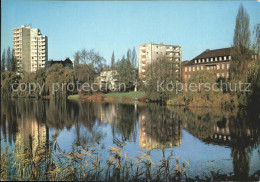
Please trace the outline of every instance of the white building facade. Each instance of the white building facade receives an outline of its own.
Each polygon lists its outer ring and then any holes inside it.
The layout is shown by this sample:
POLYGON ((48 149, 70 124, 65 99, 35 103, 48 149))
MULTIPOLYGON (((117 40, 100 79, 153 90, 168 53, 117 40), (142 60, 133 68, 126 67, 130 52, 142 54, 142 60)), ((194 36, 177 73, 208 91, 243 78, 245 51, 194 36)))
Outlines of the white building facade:
POLYGON ((48 41, 47 36, 42 35, 39 29, 34 29, 29 26, 22 25, 20 28, 17 28, 13 29, 13 55, 17 62, 17 73, 34 72, 45 67, 45 63, 48 59, 48 41))

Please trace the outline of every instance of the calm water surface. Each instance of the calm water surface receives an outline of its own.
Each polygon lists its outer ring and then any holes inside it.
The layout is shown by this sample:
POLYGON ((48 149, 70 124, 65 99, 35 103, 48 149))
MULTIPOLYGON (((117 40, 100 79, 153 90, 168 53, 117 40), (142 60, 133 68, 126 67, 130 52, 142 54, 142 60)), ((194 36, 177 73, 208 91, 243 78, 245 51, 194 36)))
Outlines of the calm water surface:
POLYGON ((25 147, 30 147, 34 153, 38 147, 46 145, 54 133, 58 134, 58 142, 63 150, 71 151, 73 145, 77 144, 84 145, 94 145, 102 151, 102 158, 107 159, 108 151, 111 146, 120 146, 124 148, 129 156, 135 157, 141 154, 137 151, 151 151, 152 161, 159 162, 164 152, 167 157, 172 150, 175 155, 179 157, 180 162, 189 161, 188 175, 191 177, 207 175, 212 171, 220 170, 220 173, 245 178, 249 176, 254 175, 260 171, 260 126, 259 113, 250 113, 244 110, 226 111, 220 111, 216 109, 193 109, 189 110, 181 107, 168 107, 155 104, 130 104, 108 103, 99 103, 67 101, 17 99, 19 100, 11 100, 1 101, 2 112, 1 113, 1 151, 6 145, 17 152, 22 153, 25 147))

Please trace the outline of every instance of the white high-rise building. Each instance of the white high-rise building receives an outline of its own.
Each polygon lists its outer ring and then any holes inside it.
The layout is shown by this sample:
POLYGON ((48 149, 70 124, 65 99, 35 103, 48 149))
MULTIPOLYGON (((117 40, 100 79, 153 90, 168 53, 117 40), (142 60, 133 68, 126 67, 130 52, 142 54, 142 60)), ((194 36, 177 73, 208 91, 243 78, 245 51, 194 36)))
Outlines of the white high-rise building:
POLYGON ((182 50, 180 46, 176 45, 165 45, 161 43, 159 44, 151 43, 147 43, 149 44, 144 44, 139 46, 139 78, 144 79, 145 79, 146 75, 147 67, 150 63, 151 64, 164 57, 168 59, 171 64, 169 64, 168 70, 164 71, 168 72, 173 75, 174 78, 179 82, 181 78, 181 72, 182 54, 182 50))
POLYGON ((39 29, 34 29, 29 26, 22 25, 20 28, 17 28, 13 29, 13 54, 14 58, 17 60, 17 72, 20 73, 30 72, 34 72, 41 68, 45 68, 45 63, 48 59, 48 45, 47 36, 42 35, 39 29))

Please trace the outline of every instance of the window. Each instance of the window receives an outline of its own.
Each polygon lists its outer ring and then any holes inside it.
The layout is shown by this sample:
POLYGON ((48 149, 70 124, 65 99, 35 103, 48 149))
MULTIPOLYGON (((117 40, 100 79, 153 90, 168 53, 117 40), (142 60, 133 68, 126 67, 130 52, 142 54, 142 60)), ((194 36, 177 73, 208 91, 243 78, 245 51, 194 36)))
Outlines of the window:
POLYGON ((220 76, 220 73, 217 73, 217 78, 221 77, 220 76))
POLYGON ((204 68, 205 67, 201 66, 201 70, 204 70, 204 68))
POLYGON ((227 64, 227 69, 231 68, 230 67, 230 64, 227 64))
POLYGON ((207 58, 206 61, 209 62, 209 58, 207 58))
POLYGON ((192 75, 189 75, 189 79, 191 76, 192 75))
POLYGON ((195 71, 195 67, 193 67, 193 71, 195 71))
POLYGON ((213 58, 210 58, 211 62, 213 61, 213 58))
POLYGON ((207 70, 209 70, 209 67, 207 67, 207 70))
POLYGON ((189 73, 191 71, 191 67, 189 67, 189 73))
POLYGON ((220 62, 222 59, 222 57, 219 57, 220 62))
POLYGON ((203 64, 205 61, 205 59, 202 59, 203 64))
POLYGON ((197 66, 197 71, 199 71, 199 66, 197 66))
POLYGON ((195 60, 195 63, 197 63, 197 60, 195 60))
POLYGON ((216 56, 215 59, 216 62, 218 60, 216 56))
POLYGON ((222 64, 222 69, 225 69, 225 64, 222 64))
POLYGON ((185 79, 187 79, 187 75, 185 75, 185 79))
POLYGON ((187 72, 187 67, 185 67, 185 72, 187 72))
POLYGON ((229 60, 231 60, 231 56, 229 56, 229 60))
POLYGON ((218 63, 217 68, 218 71, 220 69, 220 65, 218 63))
POLYGON ((225 77, 225 73, 222 73, 222 77, 225 77))
POLYGON ((224 60, 226 60, 226 56, 224 56, 224 60))
POLYGON ((229 78, 229 73, 227 73, 227 78, 229 78))
POLYGON ((199 58, 198 62, 201 63, 201 60, 199 58))

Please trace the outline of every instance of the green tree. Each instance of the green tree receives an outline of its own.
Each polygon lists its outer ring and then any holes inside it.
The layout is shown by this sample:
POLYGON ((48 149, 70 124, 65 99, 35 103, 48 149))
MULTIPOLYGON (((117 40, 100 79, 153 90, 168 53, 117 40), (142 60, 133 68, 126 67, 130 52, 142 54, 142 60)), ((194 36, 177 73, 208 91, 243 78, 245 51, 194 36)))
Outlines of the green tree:
POLYGON ((5 49, 2 54, 1 65, 1 72, 4 72, 5 71, 6 63, 6 54, 5 49))
POLYGON ((161 58, 155 62, 147 66, 146 71, 146 76, 144 82, 146 83, 144 89, 148 98, 152 101, 157 101, 164 102, 175 95, 175 90, 173 90, 175 86, 175 82, 176 78, 174 74, 172 73, 175 73, 175 68, 176 67, 172 66, 172 61, 171 61, 165 57, 161 58))
POLYGON ((125 58, 125 56, 123 56, 121 60, 117 62, 117 63, 116 67, 119 74, 119 80, 120 84, 125 84, 126 87, 124 88, 131 89, 133 86, 133 81, 135 81, 136 77, 136 71, 134 67, 131 63, 129 59, 125 58))
POLYGON ((241 5, 238 12, 236 19, 236 24, 234 34, 232 52, 232 59, 230 67, 230 71, 231 79, 235 80, 239 80, 245 76, 244 74, 246 66, 245 62, 249 60, 250 58, 250 45, 251 47, 250 41, 251 43, 250 36, 249 21, 249 17, 246 11, 242 5, 241 5))
POLYGON ((130 61, 132 65, 131 59, 132 61, 131 55, 132 57, 131 49, 128 49, 127 52, 126 56, 126 60, 130 61))
POLYGON ((1 97, 3 98, 7 98, 12 96, 13 90, 14 89, 16 89, 20 79, 20 76, 15 73, 16 72, 7 71, 6 72, 2 72, 1 75, 1 97))
POLYGON ((135 68, 137 65, 137 56, 136 51, 134 46, 133 48, 131 57, 131 61, 132 65, 134 65, 135 68))
MULTIPOLYGON (((231 54, 232 54, 232 58, 230 68, 230 74, 231 82, 233 85, 239 82, 246 83, 251 83, 253 87, 250 88, 258 89, 254 87, 257 81, 257 77, 259 70, 259 63, 258 59, 257 55, 257 43, 259 38, 255 34, 255 45, 251 45, 251 41, 250 37, 251 35, 249 27, 249 16, 241 4, 236 19, 236 24, 234 33, 233 46, 231 54), (256 52, 252 51, 251 48, 256 48, 255 50, 256 52)), ((248 105, 251 97, 252 99, 252 95, 255 91, 246 92, 242 90, 238 89, 232 94, 236 94, 238 97, 240 105, 248 105)), ((257 28, 256 31, 257 33, 257 28)))
POLYGON ((111 67, 114 67, 115 65, 115 57, 114 50, 111 57, 111 67))
POLYGON ((7 52, 7 59, 6 57, 7 61, 7 69, 8 71, 12 71, 11 67, 12 69, 12 58, 11 51, 10 47, 8 47, 7 52))
POLYGON ((11 71, 12 71, 16 72, 17 70, 17 59, 14 57, 13 52, 12 50, 12 54, 11 58, 12 56, 11 61, 11 67, 10 65, 11 71))

